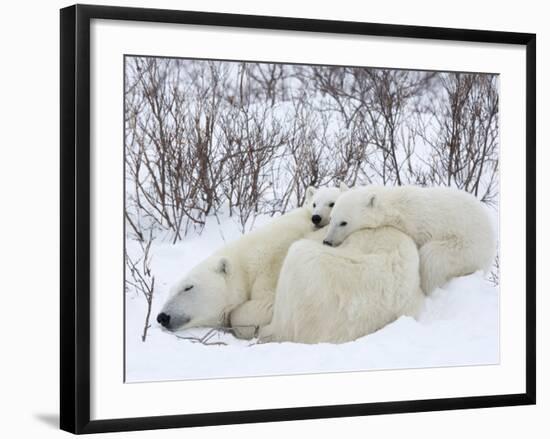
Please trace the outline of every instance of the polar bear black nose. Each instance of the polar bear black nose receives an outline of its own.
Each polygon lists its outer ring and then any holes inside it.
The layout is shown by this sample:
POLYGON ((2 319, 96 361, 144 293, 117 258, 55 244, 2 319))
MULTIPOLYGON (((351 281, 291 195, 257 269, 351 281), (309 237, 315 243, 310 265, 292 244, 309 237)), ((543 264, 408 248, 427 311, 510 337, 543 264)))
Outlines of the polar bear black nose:
POLYGON ((317 215, 313 215, 311 219, 314 224, 316 224, 320 223, 322 219, 321 216, 316 214, 317 215))
POLYGON ((157 318, 157 322, 163 326, 163 327, 167 327, 170 321, 170 315, 167 314, 163 312, 162 312, 158 314, 157 318))
POLYGON ((333 245, 331 241, 325 239, 324 241, 323 239, 323 244, 328 246, 332 246, 333 245))

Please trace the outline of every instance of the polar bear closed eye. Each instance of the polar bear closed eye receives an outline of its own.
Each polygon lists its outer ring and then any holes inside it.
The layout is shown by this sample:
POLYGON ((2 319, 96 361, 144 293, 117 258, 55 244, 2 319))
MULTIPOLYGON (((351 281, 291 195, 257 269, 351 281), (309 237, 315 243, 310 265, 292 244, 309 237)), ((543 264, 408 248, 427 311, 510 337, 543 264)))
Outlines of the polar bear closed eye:
POLYGON ((351 190, 341 195, 332 210, 330 222, 324 243, 331 246, 339 246, 347 236, 357 230, 387 226, 393 226, 411 236, 419 248, 421 281, 424 292, 429 293, 452 278, 472 273, 478 270, 488 270, 496 253, 496 237, 486 207, 471 194, 457 189, 442 187, 424 188, 413 186, 387 187, 368 186, 351 190))
POLYGON ((306 198, 304 206, 310 210, 311 214, 311 220, 314 225, 319 228, 326 226, 329 222, 330 218, 330 214, 339 196, 349 188, 344 183, 340 183, 339 187, 326 187, 316 188, 310 185, 306 190, 306 198))

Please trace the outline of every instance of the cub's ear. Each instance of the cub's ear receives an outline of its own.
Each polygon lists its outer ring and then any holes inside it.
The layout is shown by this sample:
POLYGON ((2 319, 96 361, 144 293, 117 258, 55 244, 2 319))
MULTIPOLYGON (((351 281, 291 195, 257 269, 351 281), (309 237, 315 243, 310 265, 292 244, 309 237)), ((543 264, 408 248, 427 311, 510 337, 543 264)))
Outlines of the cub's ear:
POLYGON ((340 192, 343 192, 348 190, 350 188, 343 182, 341 182, 339 186, 340 192))
POLYGON ((371 195, 367 203, 367 207, 369 207, 370 208, 375 206, 376 202, 376 195, 371 195))
POLYGON ((216 268, 216 272, 217 272, 223 275, 227 275, 228 274, 230 269, 230 265, 228 259, 224 257, 220 259, 216 268))
POLYGON ((311 199, 314 195, 317 189, 316 188, 312 186, 308 186, 306 190, 306 201, 310 201, 311 199))

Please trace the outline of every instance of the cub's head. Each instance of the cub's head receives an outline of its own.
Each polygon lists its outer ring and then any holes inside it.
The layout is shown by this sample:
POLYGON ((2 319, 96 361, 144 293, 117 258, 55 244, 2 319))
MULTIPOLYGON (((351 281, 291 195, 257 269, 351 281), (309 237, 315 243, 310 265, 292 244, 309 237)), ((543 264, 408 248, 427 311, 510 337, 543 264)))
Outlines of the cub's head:
POLYGON ((213 327, 222 326, 232 308, 245 300, 235 287, 235 282, 232 271, 232 265, 229 259, 225 257, 212 257, 203 262, 196 267, 186 276, 172 287, 169 297, 156 319, 161 326, 171 331, 192 327, 213 327))
POLYGON ((309 210, 311 214, 311 220, 314 225, 319 228, 323 227, 329 223, 331 211, 340 195, 349 188, 342 182, 339 187, 330 187, 316 188, 312 186, 309 186, 306 191, 306 196, 305 205, 309 210))
POLYGON ((385 225, 385 208, 379 193, 375 187, 370 187, 352 190, 342 195, 336 203, 331 213, 330 223, 323 244, 331 246, 338 246, 352 233, 358 230, 366 228, 376 228, 385 225))

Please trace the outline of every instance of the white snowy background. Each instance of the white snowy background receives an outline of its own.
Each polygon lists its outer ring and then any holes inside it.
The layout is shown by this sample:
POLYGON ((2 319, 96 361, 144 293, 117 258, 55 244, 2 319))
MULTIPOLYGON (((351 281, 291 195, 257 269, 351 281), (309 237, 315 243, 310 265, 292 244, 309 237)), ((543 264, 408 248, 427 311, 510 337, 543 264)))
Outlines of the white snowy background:
POLYGON ((354 184, 409 184, 454 186, 474 193, 490 210, 498 230, 498 77, 494 75, 398 71, 394 70, 239 63, 133 57, 126 58, 126 242, 127 262, 125 294, 126 376, 127 382, 407 368, 494 364, 499 362, 498 262, 491 271, 455 279, 428 297, 418 320, 405 316, 376 332, 350 343, 309 345, 238 340, 224 331, 193 329, 174 334, 162 330, 155 320, 172 284, 218 248, 302 203, 306 185, 354 184))

